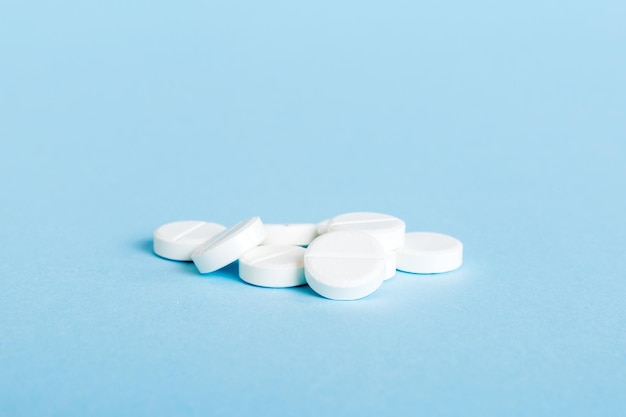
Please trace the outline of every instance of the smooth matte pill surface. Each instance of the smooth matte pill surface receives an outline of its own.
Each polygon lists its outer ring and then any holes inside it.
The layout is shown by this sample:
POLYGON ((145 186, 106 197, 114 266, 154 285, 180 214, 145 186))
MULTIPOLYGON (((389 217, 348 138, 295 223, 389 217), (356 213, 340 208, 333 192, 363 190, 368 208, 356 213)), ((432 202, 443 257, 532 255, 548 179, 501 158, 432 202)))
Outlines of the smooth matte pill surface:
POLYGON ((404 246, 397 250, 397 269, 405 272, 425 274, 440 273, 451 271, 457 269, 462 265, 463 257, 463 245, 458 239, 444 234, 428 232, 411 232, 406 234, 404 246))
POLYGON ((301 224, 264 224, 267 235, 262 244, 265 245, 286 245, 307 246, 318 236, 316 224, 310 224, 305 223, 301 224))
POLYGON ((242 280, 250 284, 265 287, 272 287, 276 288, 297 286, 306 284, 304 273, 304 256, 305 250, 302 246, 284 245, 266 245, 253 248, 242 255, 239 260, 239 275, 242 280))
POLYGON ((389 251, 398 249, 403 246, 405 235, 405 222, 398 218, 387 214, 367 212, 355 212, 339 215, 329 220, 328 227, 328 231, 360 231, 368 233, 377 239, 381 244, 385 250, 389 251))
POLYGON ((315 239, 306 250, 304 260, 306 281, 315 292, 327 298, 339 300, 352 300, 364 297, 374 292, 382 283, 386 273, 386 252, 376 238, 364 232, 356 231, 337 231, 335 232, 328 232, 315 239))
POLYGON ((196 266, 201 273, 209 273, 219 269, 231 263, 236 260, 247 251, 259 245, 266 238, 266 233, 262 222, 259 217, 255 217, 242 221, 216 235, 201 245, 192 252, 191 257, 196 266))
POLYGON ((317 223, 317 231, 318 235, 321 235, 327 232, 328 230, 328 226, 330 219, 326 219, 317 223))
POLYGON ((191 261, 191 253, 200 245, 227 228, 223 225, 201 221, 178 221, 163 225, 155 230, 153 234, 153 247, 155 254, 168 259, 180 261, 191 261))

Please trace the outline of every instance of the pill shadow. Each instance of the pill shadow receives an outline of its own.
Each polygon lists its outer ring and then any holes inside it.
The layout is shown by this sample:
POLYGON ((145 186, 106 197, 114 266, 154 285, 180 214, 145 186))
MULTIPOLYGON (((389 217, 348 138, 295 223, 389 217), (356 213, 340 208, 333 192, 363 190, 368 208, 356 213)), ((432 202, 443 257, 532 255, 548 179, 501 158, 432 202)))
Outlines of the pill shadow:
POLYGON ((300 295, 304 295, 308 297, 314 297, 323 298, 323 297, 313 291, 310 286, 305 284, 300 286, 289 288, 289 290, 297 293, 300 295))
POLYGON ((151 256, 155 256, 154 252, 153 251, 153 244, 152 239, 147 239, 143 238, 145 239, 140 239, 133 242, 133 248, 145 254, 149 254, 151 256))
POLYGON ((214 272, 206 274, 199 274, 196 268, 196 274, 203 278, 213 278, 217 277, 220 278, 224 278, 240 282, 239 273, 238 261, 235 261, 230 264, 214 272))
POLYGON ((246 282, 237 277, 234 278, 240 283, 250 288, 258 289, 260 291, 260 295, 262 291, 271 292, 277 292, 285 294, 291 293, 293 295, 299 297, 304 297, 304 299, 308 299, 310 297, 325 299, 316 293, 306 284, 294 287, 268 287, 258 286, 246 282))

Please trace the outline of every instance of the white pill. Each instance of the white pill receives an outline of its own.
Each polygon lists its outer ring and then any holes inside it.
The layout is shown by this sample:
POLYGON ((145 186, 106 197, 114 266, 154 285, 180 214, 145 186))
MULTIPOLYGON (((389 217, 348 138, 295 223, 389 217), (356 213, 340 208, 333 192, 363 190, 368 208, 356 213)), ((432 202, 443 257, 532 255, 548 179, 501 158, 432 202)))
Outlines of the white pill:
POLYGON ((306 281, 315 292, 327 298, 339 300, 352 300, 364 297, 374 292, 382 284, 386 271, 386 256, 385 251, 378 241, 367 233, 358 231, 338 231, 325 233, 314 240, 306 250, 304 258, 305 274, 306 281))
POLYGON ((297 286, 306 284, 304 273, 304 256, 305 250, 302 246, 284 245, 267 245, 253 248, 242 255, 239 260, 239 275, 242 280, 250 284, 265 287, 272 287, 276 288, 297 286))
POLYGON ((395 250, 403 245, 405 236, 405 223, 401 219, 387 214, 366 212, 356 212, 352 213, 348 213, 337 216, 331 219, 328 224, 328 231, 339 231, 356 230, 366 232, 376 238, 387 251, 395 250))
POLYGON ((397 253, 394 251, 387 251, 385 255, 385 262, 386 267, 384 281, 392 278, 396 275, 397 265, 397 253))
POLYGON ((212 237, 193 251, 191 257, 196 266, 201 273, 209 273, 219 269, 231 263, 236 260, 247 251, 257 246, 265 239, 266 235, 264 227, 259 217, 254 217, 238 223, 212 237))
POLYGON ((327 232, 328 230, 328 226, 330 219, 326 219, 317 223, 317 231, 318 235, 321 235, 327 232))
POLYGON ((218 233, 226 229, 223 225, 201 221, 178 221, 163 225, 156 229, 153 234, 153 249, 156 254, 164 258, 180 261, 191 261, 191 253, 200 245, 218 233))
POLYGON ((451 271, 458 268, 462 265, 463 253, 463 245, 458 239, 444 234, 428 232, 412 232, 406 234, 405 243, 403 247, 397 250, 397 269, 401 271, 424 274, 441 273, 451 271))
POLYGON ((264 224, 267 235, 262 244, 265 245, 287 245, 306 246, 318 236, 316 224, 264 224))

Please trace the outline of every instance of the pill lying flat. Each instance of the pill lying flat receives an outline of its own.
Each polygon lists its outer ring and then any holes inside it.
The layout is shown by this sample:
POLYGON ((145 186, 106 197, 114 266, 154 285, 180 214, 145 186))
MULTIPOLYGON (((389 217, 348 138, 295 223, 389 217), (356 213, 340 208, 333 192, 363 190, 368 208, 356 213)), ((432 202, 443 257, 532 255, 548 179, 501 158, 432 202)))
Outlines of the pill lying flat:
POLYGON ((247 251, 259 245, 266 238, 266 233, 262 222, 259 217, 254 217, 238 223, 212 237, 193 251, 191 257, 196 266, 201 273, 209 273, 219 269, 231 263, 236 260, 247 251))
POLYGON ((304 256, 305 250, 302 246, 286 245, 266 245, 256 247, 243 254, 239 260, 239 275, 242 280, 250 284, 265 287, 272 287, 276 288, 297 286, 306 284, 304 273, 304 256))
POLYGON ((405 236, 405 222, 398 218, 387 214, 367 212, 356 212, 352 213, 348 213, 337 216, 329 220, 328 227, 328 231, 339 231, 356 230, 366 232, 376 238, 381 244, 385 250, 389 251, 397 249, 403 245, 405 236))
POLYGON ((218 233, 226 229, 223 225, 201 221, 178 221, 163 225, 156 229, 153 234, 153 249, 155 253, 163 258, 180 261, 191 261, 191 253, 200 245, 218 233))
POLYGON ((267 235, 262 244, 265 245, 287 245, 306 246, 318 236, 316 224, 264 224, 267 235))
POLYGON ((386 251, 385 256, 385 272, 384 281, 392 278, 396 275, 397 265, 397 253, 394 251, 386 251))
POLYGON ((444 234, 428 232, 411 232, 406 234, 404 246, 397 250, 397 269, 401 271, 424 274, 441 273, 451 271, 458 268, 462 265, 463 255, 463 245, 458 239, 444 234))
POLYGON ((374 292, 381 285, 386 273, 386 256, 385 251, 376 238, 364 232, 356 231, 337 231, 323 234, 314 240, 306 250, 304 257, 305 275, 306 281, 314 291, 326 298, 340 300, 352 300, 364 297, 374 292))

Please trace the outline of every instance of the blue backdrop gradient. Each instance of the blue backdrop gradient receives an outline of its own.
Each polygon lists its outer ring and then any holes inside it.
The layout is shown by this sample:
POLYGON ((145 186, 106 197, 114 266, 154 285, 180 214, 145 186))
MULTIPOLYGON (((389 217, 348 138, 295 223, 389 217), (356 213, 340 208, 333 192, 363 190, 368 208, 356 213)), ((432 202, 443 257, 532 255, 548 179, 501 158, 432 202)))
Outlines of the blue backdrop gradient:
POLYGON ((220 415, 379 416, 543 416, 624 415, 626 397, 626 5, 623 1, 425 2, 401 1, 290 2, 6 1, 0 2, 0 416, 216 416, 220 415), (465 243, 465 266, 454 272, 430 277, 400 273, 367 299, 338 303, 321 298, 307 288, 259 289, 238 280, 236 265, 203 277, 192 264, 166 261, 151 254, 151 232, 165 222, 199 218, 228 225, 257 214, 267 223, 314 222, 349 211, 382 211, 405 219, 409 230, 443 231, 465 243))

